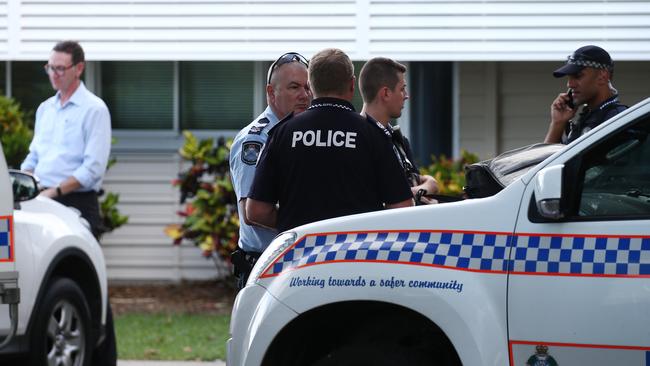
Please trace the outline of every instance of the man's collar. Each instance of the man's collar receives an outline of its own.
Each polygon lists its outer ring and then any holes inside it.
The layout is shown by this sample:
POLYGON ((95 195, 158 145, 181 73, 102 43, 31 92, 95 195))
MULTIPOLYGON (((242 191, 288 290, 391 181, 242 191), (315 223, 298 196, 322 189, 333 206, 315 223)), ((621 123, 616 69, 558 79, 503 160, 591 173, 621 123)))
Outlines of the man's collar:
POLYGON ((392 128, 389 126, 391 125, 385 126, 380 122, 370 115, 371 114, 366 113, 366 117, 369 122, 377 126, 386 136, 391 137, 392 137, 392 128))
MULTIPOLYGON (((602 110, 611 104, 616 103, 619 101, 618 98, 618 94, 614 94, 608 98, 601 103, 594 109, 592 110, 602 110)), ((591 110, 591 108, 587 107, 591 110)))
POLYGON ((313 100, 309 109, 321 107, 331 107, 344 109, 349 110, 354 112, 355 110, 353 105, 348 101, 343 99, 332 97, 321 97, 313 100))
POLYGON ((270 122, 272 124, 273 124, 279 121, 279 117, 276 115, 270 105, 268 105, 264 111, 263 114, 270 122))
POLYGON ((378 114, 374 114, 374 115, 366 110, 365 113, 368 117, 369 117, 374 121, 380 124, 385 128, 389 129, 391 128, 390 123, 390 121, 385 122, 376 118, 376 117, 374 116, 378 114))
MULTIPOLYGON (((76 105, 78 105, 82 104, 83 95, 87 89, 86 88, 83 82, 84 81, 80 81, 79 85, 65 104, 72 103, 76 105)), ((56 96, 56 103, 60 106, 61 95, 61 91, 57 91, 56 96)))
MULTIPOLYGON (((270 132, 276 125, 278 125, 281 120, 276 115, 272 109, 269 104, 263 112, 263 116, 268 119, 269 122, 267 126, 267 130, 270 132)), ((288 113, 290 114, 286 116, 292 115, 292 113, 288 113)))

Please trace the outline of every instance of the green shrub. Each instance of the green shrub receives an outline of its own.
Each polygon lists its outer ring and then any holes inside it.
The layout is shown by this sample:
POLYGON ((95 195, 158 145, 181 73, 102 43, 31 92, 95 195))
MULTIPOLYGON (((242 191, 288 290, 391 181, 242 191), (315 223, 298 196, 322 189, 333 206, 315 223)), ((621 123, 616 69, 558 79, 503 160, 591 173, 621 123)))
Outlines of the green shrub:
MULTIPOLYGON (((105 192, 104 199, 100 201, 100 212, 102 219, 102 224, 105 232, 111 232, 120 227, 128 223, 129 217, 120 213, 117 207, 119 200, 119 194, 111 192, 105 192)), ((108 171, 117 161, 114 157, 110 157, 109 161, 108 161, 106 170, 108 171)), ((113 138, 110 144, 114 144, 116 140, 113 138)))
POLYGON ((104 228, 107 232, 111 232, 128 222, 129 217, 125 215, 121 215, 117 207, 119 200, 119 194, 108 192, 100 203, 100 212, 102 219, 102 223, 104 228))
POLYGON ((199 141, 192 133, 184 131, 185 143, 178 152, 184 160, 191 162, 191 168, 179 174, 179 178, 172 183, 179 188, 181 193, 180 202, 185 207, 177 214, 184 218, 183 223, 170 225, 165 229, 166 234, 172 238, 175 244, 180 244, 183 239, 187 239, 202 249, 204 255, 209 258, 215 254, 222 259, 228 259, 231 252, 237 248, 239 229, 239 221, 237 211, 237 201, 231 181, 229 170, 229 154, 231 141, 226 142, 223 138, 219 139, 215 145, 214 139, 206 139, 199 141))
POLYGON ((464 167, 479 161, 478 156, 462 149, 461 158, 455 160, 449 159, 444 155, 437 157, 432 155, 432 164, 426 167, 420 169, 421 174, 433 176, 438 182, 439 188, 439 193, 443 195, 460 196, 464 194, 463 187, 466 185, 464 167))
POLYGON ((28 152, 29 145, 33 136, 33 132, 25 120, 25 114, 21 109, 20 104, 11 98, 0 96, 0 141, 8 165, 12 168, 18 169, 28 152))

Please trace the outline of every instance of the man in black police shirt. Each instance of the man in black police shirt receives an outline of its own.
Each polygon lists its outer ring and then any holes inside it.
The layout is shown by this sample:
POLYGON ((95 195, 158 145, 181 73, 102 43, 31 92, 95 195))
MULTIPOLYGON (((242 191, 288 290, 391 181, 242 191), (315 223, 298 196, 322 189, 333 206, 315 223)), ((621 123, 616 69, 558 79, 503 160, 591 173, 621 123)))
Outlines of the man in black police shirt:
POLYGON ((407 181, 388 141, 380 128, 358 114, 350 102, 354 94, 355 79, 352 62, 343 51, 336 49, 326 49, 317 53, 310 61, 308 78, 314 98, 309 109, 301 114, 281 121, 272 131, 258 163, 256 173, 246 206, 247 218, 257 225, 275 228, 280 232, 304 224, 329 218, 389 208, 413 206, 413 199, 407 181))
POLYGON ((392 144, 396 155, 409 181, 416 204, 429 204, 438 202, 431 198, 427 198, 425 194, 436 194, 438 190, 438 184, 432 176, 426 175, 421 175, 415 163, 408 139, 401 134, 398 126, 391 126, 390 121, 401 116, 405 102, 409 97, 406 87, 405 74, 407 70, 405 66, 391 59, 382 57, 376 57, 367 61, 362 68, 359 77, 359 86, 364 102, 361 114, 366 116, 370 120, 378 125, 392 144))
POLYGON ((589 45, 577 49, 567 60, 566 64, 552 73, 556 78, 568 76, 567 86, 571 92, 560 93, 551 106, 551 122, 545 139, 545 143, 570 143, 600 124, 626 109, 627 107, 619 102, 618 93, 611 83, 614 69, 613 61, 607 51, 597 46, 589 45), (574 118, 579 106, 585 104, 578 117, 574 118))

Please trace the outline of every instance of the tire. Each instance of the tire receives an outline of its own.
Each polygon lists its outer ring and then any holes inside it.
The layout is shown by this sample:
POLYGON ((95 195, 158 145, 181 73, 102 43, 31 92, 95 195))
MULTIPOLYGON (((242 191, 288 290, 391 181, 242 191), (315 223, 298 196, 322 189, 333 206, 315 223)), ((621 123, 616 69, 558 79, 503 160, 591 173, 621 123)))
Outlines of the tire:
POLYGON ((398 346, 384 345, 349 345, 334 350, 312 364, 312 366, 409 366, 419 366, 432 365, 429 359, 428 363, 425 357, 413 353, 404 348, 398 346))
POLYGON ((37 311, 34 325, 31 330, 30 341, 30 363, 34 366, 89 366, 92 354, 93 342, 91 321, 89 308, 84 294, 78 285, 69 278, 54 278, 49 283, 40 306, 35 307, 37 311))

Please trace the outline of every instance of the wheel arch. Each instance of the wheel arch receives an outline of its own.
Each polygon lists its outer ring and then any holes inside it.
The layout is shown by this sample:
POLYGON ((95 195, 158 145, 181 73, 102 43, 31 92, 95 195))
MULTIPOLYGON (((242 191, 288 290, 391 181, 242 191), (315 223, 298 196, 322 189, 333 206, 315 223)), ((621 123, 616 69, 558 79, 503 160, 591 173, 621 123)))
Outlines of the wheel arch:
POLYGON ((461 363, 456 350, 447 336, 435 322, 415 310, 396 304, 386 302, 385 301, 347 301, 331 303, 314 308, 301 314, 285 326, 276 336, 266 352, 262 365, 309 365, 338 347, 349 344, 372 343, 378 345, 390 343, 398 343, 419 352, 429 353, 430 356, 443 361, 438 365, 460 366, 461 363))
POLYGON ((53 278, 62 277, 68 278, 74 281, 81 289, 86 297, 91 315, 92 323, 92 333, 96 342, 101 334, 102 297, 101 294, 101 288, 97 274, 92 261, 86 253, 80 249, 76 248, 66 248, 57 254, 50 263, 41 281, 29 321, 26 334, 31 334, 37 313, 43 300, 45 293, 53 278))

